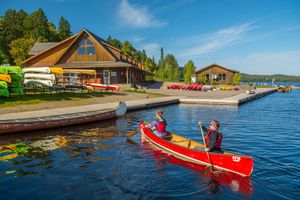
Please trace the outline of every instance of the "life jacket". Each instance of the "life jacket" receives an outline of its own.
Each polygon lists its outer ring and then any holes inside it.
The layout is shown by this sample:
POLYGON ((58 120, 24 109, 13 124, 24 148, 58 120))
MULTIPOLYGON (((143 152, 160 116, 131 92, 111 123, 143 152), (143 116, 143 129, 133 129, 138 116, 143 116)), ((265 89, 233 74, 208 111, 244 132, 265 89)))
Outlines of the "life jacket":
MULTIPOLYGON (((221 147, 222 139, 222 133, 219 132, 219 135, 216 141, 214 148, 220 148, 221 147)), ((205 141, 207 146, 209 146, 209 138, 210 134, 214 131, 212 130, 208 130, 208 131, 205 137, 205 141)))
POLYGON ((166 133, 166 121, 162 118, 158 118, 156 119, 158 123, 157 126, 157 132, 160 133, 166 133))

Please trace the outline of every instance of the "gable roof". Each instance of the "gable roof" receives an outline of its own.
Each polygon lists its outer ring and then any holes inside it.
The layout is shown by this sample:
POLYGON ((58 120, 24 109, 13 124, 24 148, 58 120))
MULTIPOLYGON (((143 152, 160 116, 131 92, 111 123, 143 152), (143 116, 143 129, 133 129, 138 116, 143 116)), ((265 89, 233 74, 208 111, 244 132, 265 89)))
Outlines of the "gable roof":
POLYGON ((217 64, 213 63, 213 64, 207 66, 200 69, 195 72, 195 74, 198 74, 212 67, 218 67, 223 69, 227 71, 230 71, 234 73, 241 73, 239 71, 227 68, 217 64))
POLYGON ((111 57, 113 61, 118 61, 115 55, 105 47, 86 29, 84 29, 79 33, 78 33, 76 37, 72 43, 69 46, 57 59, 54 63, 54 64, 58 64, 60 60, 62 60, 66 55, 66 54, 69 50, 72 47, 81 41, 85 35, 87 35, 96 41, 98 46, 101 48, 103 48, 107 54, 111 57))
POLYGON ((42 48, 40 52, 30 57, 22 62, 23 64, 27 64, 25 63, 29 62, 34 59, 44 54, 50 50, 55 48, 65 43, 67 43, 73 40, 74 40, 74 39, 76 35, 72 36, 62 41, 52 45, 52 46, 46 49, 42 48))
POLYGON ((31 55, 35 55, 42 52, 43 51, 54 46, 58 44, 58 42, 52 42, 38 43, 38 42, 33 45, 35 46, 33 46, 28 54, 31 55))
POLYGON ((135 65, 142 69, 143 65, 137 61, 132 57, 126 54, 119 49, 109 44, 104 40, 95 34, 91 32, 86 29, 83 29, 82 31, 63 41, 56 43, 36 43, 33 47, 30 52, 36 52, 36 54, 24 61, 23 60, 23 64, 25 64, 31 61, 37 57, 42 55, 47 52, 47 51, 65 43, 68 41, 70 43, 66 49, 61 53, 53 63, 53 65, 58 65, 62 63, 58 63, 65 58, 66 58, 68 52, 70 48, 77 44, 82 39, 83 35, 87 35, 93 39, 97 44, 100 48, 104 49, 104 51, 110 58, 111 56, 112 61, 129 63, 133 65, 135 65), (124 55, 125 56, 127 60, 124 60, 122 55, 124 55), (118 54, 120 55, 116 55, 116 52, 120 53, 118 54), (48 46, 50 48, 45 48, 48 46), (128 59, 130 60, 132 61, 128 61, 128 59))

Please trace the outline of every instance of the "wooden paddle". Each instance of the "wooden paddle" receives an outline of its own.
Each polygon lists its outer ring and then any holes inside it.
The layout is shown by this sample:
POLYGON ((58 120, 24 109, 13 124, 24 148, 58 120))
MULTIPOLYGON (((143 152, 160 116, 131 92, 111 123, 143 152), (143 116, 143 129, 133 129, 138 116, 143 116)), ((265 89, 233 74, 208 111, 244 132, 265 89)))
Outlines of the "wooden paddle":
MULTIPOLYGON (((210 157, 208 152, 206 150, 206 152, 208 159, 209 162, 211 166, 207 166, 205 170, 208 175, 209 173, 209 172, 213 171, 213 164, 211 162, 210 157)), ((200 128, 202 136, 203 142, 206 149, 207 147, 207 145, 205 141, 203 130, 201 125, 200 124, 200 128)))
POLYGON ((135 130, 131 132, 128 134, 127 135, 128 138, 131 137, 136 134, 140 131, 140 129, 136 129, 138 130, 135 130))

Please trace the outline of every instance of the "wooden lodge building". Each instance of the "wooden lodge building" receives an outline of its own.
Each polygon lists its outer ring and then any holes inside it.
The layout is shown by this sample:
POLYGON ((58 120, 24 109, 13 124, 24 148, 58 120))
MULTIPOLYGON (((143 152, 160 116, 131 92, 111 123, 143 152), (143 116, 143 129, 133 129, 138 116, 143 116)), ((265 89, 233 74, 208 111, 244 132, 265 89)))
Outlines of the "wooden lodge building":
POLYGON ((231 69, 229 69, 217 64, 212 64, 210 65, 200 69, 193 74, 194 77, 197 77, 197 81, 201 74, 205 74, 206 80, 206 82, 210 82, 209 83, 213 80, 217 81, 218 84, 223 84, 232 83, 234 75, 237 73, 239 74, 241 72, 231 69))
POLYGON ((151 74, 143 69, 144 65, 133 58, 107 43, 107 42, 84 28, 81 32, 57 43, 36 43, 29 53, 30 57, 22 63, 24 67, 60 67, 66 69, 91 69, 96 70, 96 83, 113 84, 123 84, 144 82, 146 74, 151 74))

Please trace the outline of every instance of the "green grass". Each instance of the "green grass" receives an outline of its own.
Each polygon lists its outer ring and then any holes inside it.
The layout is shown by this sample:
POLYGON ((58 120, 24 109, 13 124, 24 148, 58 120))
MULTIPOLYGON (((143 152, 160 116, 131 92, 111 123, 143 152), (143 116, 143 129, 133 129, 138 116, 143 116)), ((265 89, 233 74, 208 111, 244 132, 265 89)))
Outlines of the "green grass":
POLYGON ((51 93, 37 94, 31 93, 21 96, 12 96, 8 98, 6 97, 0 97, 0 106, 13 106, 18 105, 35 104, 43 102, 52 101, 64 101, 68 100, 79 101, 83 99, 87 99, 97 97, 101 97, 109 95, 114 95, 114 93, 108 92, 99 92, 81 93, 75 92, 71 93, 57 93, 49 94, 51 93))
POLYGON ((146 94, 146 92, 145 91, 133 90, 124 90, 125 92, 136 93, 141 93, 146 94))

